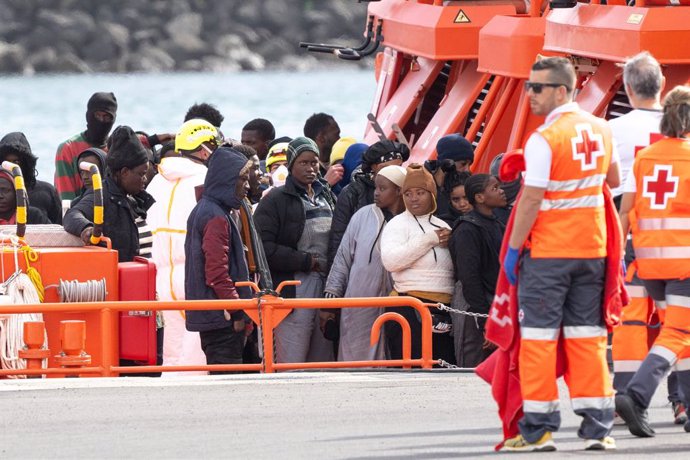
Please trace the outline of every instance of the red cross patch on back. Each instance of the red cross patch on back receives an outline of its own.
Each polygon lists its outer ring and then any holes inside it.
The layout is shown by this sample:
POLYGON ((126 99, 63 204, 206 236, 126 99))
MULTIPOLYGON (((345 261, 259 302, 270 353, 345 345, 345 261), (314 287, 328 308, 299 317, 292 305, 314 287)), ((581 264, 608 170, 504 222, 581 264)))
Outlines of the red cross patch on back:
POLYGON ((573 158, 576 161, 580 161, 582 170, 585 171, 596 169, 598 158, 605 156, 604 144, 602 135, 594 132, 591 125, 586 123, 575 124, 577 135, 571 139, 573 158))
POLYGON ((665 209, 670 198, 674 198, 678 195, 679 177, 672 175, 672 165, 660 165, 658 164, 654 166, 654 171, 652 176, 643 176, 643 197, 650 199, 650 208, 658 210, 665 209))

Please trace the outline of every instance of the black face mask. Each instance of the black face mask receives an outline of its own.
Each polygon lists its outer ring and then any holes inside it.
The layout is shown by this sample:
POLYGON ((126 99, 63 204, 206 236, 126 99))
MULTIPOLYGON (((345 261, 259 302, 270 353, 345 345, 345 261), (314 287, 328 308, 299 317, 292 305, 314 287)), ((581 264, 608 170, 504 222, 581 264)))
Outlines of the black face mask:
POLYGON ((107 137, 114 124, 115 120, 108 122, 102 122, 96 119, 94 113, 88 111, 87 116, 87 128, 85 136, 88 142, 93 145, 99 147, 103 147, 106 143, 107 137))

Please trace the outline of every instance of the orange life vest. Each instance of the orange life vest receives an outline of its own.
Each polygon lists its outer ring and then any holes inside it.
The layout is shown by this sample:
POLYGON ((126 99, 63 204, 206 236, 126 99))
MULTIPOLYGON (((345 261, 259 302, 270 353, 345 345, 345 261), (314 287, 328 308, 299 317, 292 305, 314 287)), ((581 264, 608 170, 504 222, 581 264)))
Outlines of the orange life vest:
POLYGON ((638 276, 643 279, 678 279, 690 276, 690 141, 674 138, 667 138, 657 142, 639 152, 633 166, 637 190, 635 195, 634 208, 630 213, 638 276))
POLYGON ((612 151, 611 131, 606 121, 582 111, 562 113, 554 122, 537 130, 548 142, 552 152, 550 179, 537 218, 530 235, 531 255, 536 258, 601 258, 606 256, 606 226, 603 187, 611 161, 612 151))

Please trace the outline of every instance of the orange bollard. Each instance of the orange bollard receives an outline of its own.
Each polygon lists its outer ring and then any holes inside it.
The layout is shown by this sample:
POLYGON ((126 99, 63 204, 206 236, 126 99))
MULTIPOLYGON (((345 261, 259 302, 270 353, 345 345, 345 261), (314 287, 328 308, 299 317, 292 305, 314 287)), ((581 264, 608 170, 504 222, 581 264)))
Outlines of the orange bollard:
MULTIPOLYGON (((391 312, 386 312, 378 317, 372 326, 370 343, 372 347, 379 341, 381 328, 386 321, 395 321, 402 327, 402 348, 403 360, 409 362, 411 359, 411 329, 409 324, 403 316, 397 313, 391 312)), ((403 365, 403 369, 411 369, 411 364, 403 365)))
MULTIPOLYGON (((50 356, 50 349, 43 349, 45 334, 45 323, 41 321, 25 322, 23 325, 23 338, 26 348, 18 352, 18 356, 26 361, 26 369, 42 369, 43 360, 50 356)), ((33 375, 26 378, 41 378, 41 375, 33 375)))
POLYGON ((91 364, 91 356, 84 351, 86 339, 86 326, 85 321, 77 320, 60 321, 60 330, 61 350, 59 354, 55 356, 56 363, 60 366, 66 368, 77 368, 87 366, 91 364))

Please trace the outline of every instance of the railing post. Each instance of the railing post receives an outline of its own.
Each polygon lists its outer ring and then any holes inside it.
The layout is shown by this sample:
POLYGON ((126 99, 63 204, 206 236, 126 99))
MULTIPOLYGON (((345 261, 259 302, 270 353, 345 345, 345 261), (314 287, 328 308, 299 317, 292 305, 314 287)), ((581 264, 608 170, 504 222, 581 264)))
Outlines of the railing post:
MULTIPOLYGON (((35 369, 42 369, 43 360, 49 358, 51 350, 42 348, 45 340, 45 324, 42 320, 23 323, 23 340, 26 346, 25 350, 19 350, 18 356, 26 361, 26 369, 32 370, 35 369)), ((41 375, 28 375, 27 378, 41 378, 41 375)))
POLYGON ((264 367, 266 373, 275 373, 274 365, 275 361, 274 350, 274 336, 273 313, 273 306, 269 304, 265 304, 262 299, 261 310, 262 308, 262 328, 264 352, 264 367))
POLYGON ((101 332, 102 372, 101 371, 103 377, 108 377, 112 376, 112 347, 113 349, 112 340, 113 340, 112 333, 112 313, 110 308, 102 308, 100 316, 101 324, 101 332))
POLYGON ((411 353, 411 328, 407 320, 403 316, 398 313, 390 312, 385 312, 377 318, 372 326, 370 345, 373 346, 379 341, 381 328, 386 321, 395 321, 401 326, 402 332, 402 349, 403 361, 407 362, 407 364, 403 364, 403 369, 410 369, 413 367, 408 363, 412 360, 411 353))
POLYGON ((87 354, 85 350, 86 332, 86 325, 85 321, 77 320, 66 320, 60 322, 60 332, 61 350, 59 354, 55 356, 56 363, 64 368, 78 368, 87 366, 91 364, 91 356, 87 354))

